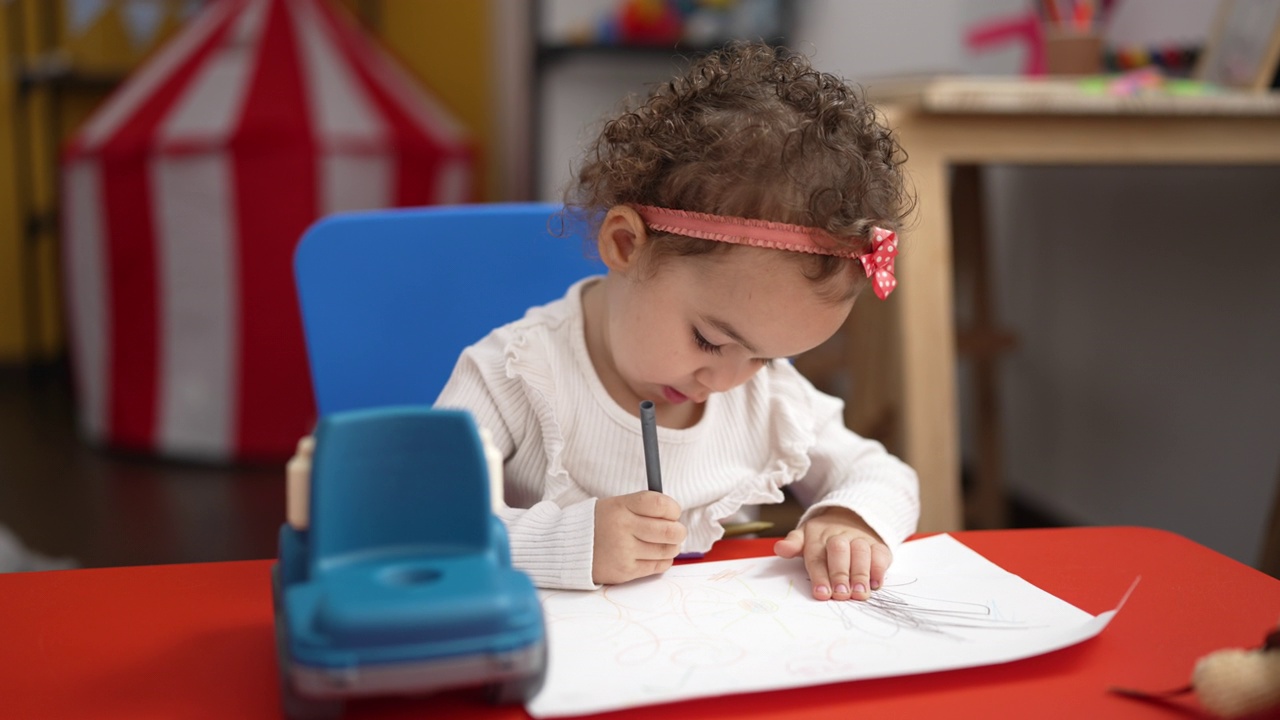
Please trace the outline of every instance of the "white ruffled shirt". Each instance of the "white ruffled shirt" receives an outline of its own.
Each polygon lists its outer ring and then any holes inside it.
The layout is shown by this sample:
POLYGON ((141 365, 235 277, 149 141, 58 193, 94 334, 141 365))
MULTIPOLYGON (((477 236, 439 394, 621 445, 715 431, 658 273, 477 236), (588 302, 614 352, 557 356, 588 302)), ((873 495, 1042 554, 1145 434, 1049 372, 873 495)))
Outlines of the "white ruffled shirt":
MULTIPOLYGON (((539 588, 593 589, 592 574, 595 498, 634 493, 647 488, 640 420, 610 398, 592 365, 586 346, 581 291, 595 277, 574 284, 563 299, 529 310, 523 319, 499 328, 463 352, 436 405, 471 410, 478 424, 489 429, 504 458, 505 510, 500 514, 509 531, 513 564, 530 575, 539 588)), ((893 549, 915 530, 919 515, 918 481, 915 472, 874 441, 862 438, 843 426, 843 401, 817 391, 790 363, 779 361, 761 369, 747 383, 728 392, 711 395, 699 423, 687 429, 657 428, 664 491, 680 504, 687 533, 681 552, 706 552, 723 534, 722 521, 740 518, 745 507, 782 501, 785 486, 808 508, 801 522, 823 507, 838 506, 856 511, 893 549)))

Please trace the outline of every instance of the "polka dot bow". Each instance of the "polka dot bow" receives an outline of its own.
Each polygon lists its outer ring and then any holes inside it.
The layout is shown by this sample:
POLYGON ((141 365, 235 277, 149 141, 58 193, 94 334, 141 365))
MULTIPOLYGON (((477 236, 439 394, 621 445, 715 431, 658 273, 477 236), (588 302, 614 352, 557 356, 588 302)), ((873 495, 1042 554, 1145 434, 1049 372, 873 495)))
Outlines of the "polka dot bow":
POLYGON ((898 244, 895 232, 877 227, 873 227, 871 240, 872 252, 859 256, 867 276, 873 279, 873 285, 876 296, 882 300, 886 299, 896 286, 897 282, 894 273, 894 260, 898 253, 898 244))

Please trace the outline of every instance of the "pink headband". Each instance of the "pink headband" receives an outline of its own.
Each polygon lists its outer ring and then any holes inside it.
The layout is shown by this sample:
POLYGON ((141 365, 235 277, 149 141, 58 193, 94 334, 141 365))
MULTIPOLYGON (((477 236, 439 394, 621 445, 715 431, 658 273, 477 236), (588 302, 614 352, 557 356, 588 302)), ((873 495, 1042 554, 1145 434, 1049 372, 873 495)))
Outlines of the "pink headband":
POLYGON ((654 230, 708 240, 796 252, 827 255, 860 260, 868 277, 873 277, 873 288, 878 298, 885 299, 896 286, 894 259, 898 253, 896 233, 877 227, 872 228, 871 251, 867 253, 837 245, 837 240, 823 229, 747 218, 723 216, 643 205, 631 205, 648 227, 654 230))

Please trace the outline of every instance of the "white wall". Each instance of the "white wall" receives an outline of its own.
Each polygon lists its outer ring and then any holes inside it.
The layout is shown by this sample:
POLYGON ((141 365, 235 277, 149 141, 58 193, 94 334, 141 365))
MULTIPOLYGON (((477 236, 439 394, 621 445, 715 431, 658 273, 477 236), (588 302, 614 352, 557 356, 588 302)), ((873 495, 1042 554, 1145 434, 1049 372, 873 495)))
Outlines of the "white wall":
POLYGON ((621 106, 622 99, 629 94, 647 94, 649 84, 678 72, 680 61, 661 57, 619 57, 588 55, 565 58, 547 66, 540 80, 542 130, 537 163, 537 200, 559 201, 578 164, 583 148, 599 134, 602 120, 621 106))
MULTIPOLYGON (((1077 523, 1148 525, 1177 532, 1247 563, 1255 562, 1280 467, 1280 205, 1273 200, 1280 185, 1280 168, 1004 168, 987 173, 999 312, 1022 343, 1002 366, 1002 388, 1008 482, 1021 497, 1077 523)), ((819 67, 864 84, 884 75, 929 72, 1017 72, 1022 56, 1015 48, 970 57, 961 40, 964 29, 977 20, 1024 10, 1023 0, 945 0, 886 3, 869 0, 799 0, 794 46, 812 56, 819 67)), ((542 80, 549 107, 539 194, 554 200, 583 139, 582 127, 613 107, 623 92, 638 91, 670 70, 647 61, 623 66, 594 61, 556 68, 542 80)), ((1193 0, 1125 0, 1110 32, 1118 43, 1193 42, 1203 38, 1216 4, 1193 0)))

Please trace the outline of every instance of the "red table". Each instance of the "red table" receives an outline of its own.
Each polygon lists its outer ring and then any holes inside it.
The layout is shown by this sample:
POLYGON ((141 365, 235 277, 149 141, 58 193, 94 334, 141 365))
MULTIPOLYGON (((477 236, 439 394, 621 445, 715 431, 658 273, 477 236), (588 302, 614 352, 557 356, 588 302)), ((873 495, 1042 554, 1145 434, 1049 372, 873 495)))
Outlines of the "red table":
MULTIPOLYGON (((1137 575, 1143 578, 1122 611, 1098 637, 1070 648, 1008 664, 930 674, 700 700, 608 713, 607 718, 765 718, 948 717, 1184 717, 1188 714, 1111 695, 1105 688, 1120 685, 1155 690, 1184 685, 1197 658, 1226 647, 1256 647, 1280 619, 1280 581, 1172 533, 1142 528, 1120 527, 959 532, 956 538, 1008 570, 1094 615, 1113 608, 1137 575)), ((245 720, 280 717, 269 579, 270 560, 0 575, 0 716, 18 718, 209 718, 245 720)), ((429 697, 366 700, 350 704, 347 718, 526 718, 522 708, 489 708, 477 690, 429 697)), ((721 560, 770 553, 771 540, 722 541, 706 559, 721 560)), ((1202 714, 1192 697, 1179 702, 1193 717, 1202 714)))

